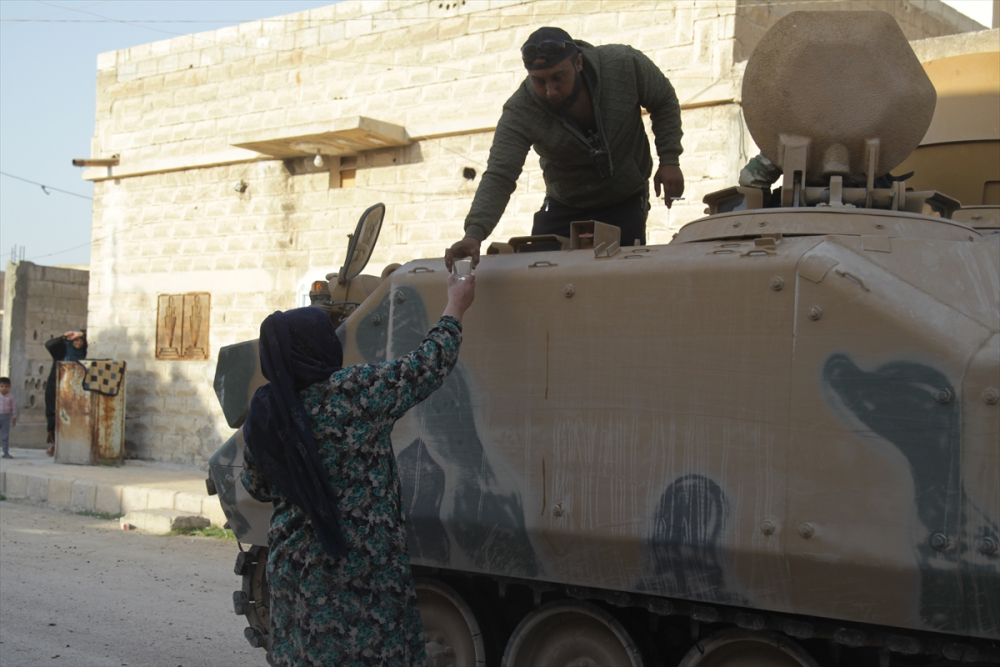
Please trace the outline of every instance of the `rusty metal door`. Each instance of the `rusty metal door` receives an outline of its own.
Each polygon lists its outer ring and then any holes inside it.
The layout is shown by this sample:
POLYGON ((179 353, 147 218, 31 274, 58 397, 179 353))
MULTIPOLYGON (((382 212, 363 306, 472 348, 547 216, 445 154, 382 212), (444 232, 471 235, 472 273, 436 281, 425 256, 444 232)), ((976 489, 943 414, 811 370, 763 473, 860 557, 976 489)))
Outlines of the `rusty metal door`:
POLYGON ((55 462, 86 465, 120 463, 123 459, 124 447, 125 383, 123 378, 118 395, 111 396, 83 389, 83 384, 86 374, 86 368, 78 362, 58 362, 57 366, 55 456, 55 462))

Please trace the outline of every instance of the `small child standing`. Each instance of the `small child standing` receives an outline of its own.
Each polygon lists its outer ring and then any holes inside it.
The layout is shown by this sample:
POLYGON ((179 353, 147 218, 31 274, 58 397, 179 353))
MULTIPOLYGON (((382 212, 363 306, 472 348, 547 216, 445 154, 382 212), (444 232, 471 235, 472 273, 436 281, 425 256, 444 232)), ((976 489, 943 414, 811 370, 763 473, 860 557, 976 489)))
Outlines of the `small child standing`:
POLYGON ((7 459, 13 458, 9 452, 9 438, 10 428, 16 424, 17 416, 16 400, 10 392, 11 386, 9 377, 0 377, 0 445, 2 445, 2 458, 7 459))

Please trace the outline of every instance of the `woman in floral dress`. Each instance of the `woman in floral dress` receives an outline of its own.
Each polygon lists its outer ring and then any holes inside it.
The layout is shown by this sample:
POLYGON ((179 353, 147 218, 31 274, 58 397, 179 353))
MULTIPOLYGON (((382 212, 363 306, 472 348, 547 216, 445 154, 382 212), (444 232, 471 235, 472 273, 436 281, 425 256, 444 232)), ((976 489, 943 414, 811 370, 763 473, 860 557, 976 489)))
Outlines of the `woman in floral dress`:
POLYGON ((255 499, 275 504, 267 540, 270 548, 266 572, 269 586, 272 650, 267 659, 274 665, 370 666, 407 667, 426 664, 424 640, 407 550, 400 487, 390 436, 395 420, 440 387, 456 363, 461 341, 461 317, 474 299, 474 277, 459 281, 449 276, 447 309, 417 350, 394 361, 341 368, 342 351, 329 316, 316 308, 302 308, 269 316, 261 326, 261 368, 270 382, 255 393, 244 429, 246 444, 243 484, 255 499))

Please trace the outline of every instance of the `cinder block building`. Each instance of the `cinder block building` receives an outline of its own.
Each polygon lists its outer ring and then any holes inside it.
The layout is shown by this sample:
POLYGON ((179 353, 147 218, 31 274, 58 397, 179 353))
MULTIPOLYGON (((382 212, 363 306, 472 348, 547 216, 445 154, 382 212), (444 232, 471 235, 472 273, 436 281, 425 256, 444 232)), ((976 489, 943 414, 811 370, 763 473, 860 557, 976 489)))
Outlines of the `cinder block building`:
MULTIPOLYGON (((109 161, 84 173, 95 185, 89 324, 93 356, 125 359, 129 362, 127 440, 132 456, 202 464, 229 434, 211 389, 218 347, 256 336, 259 323, 269 312, 302 304, 310 282, 340 268, 347 238, 366 206, 384 201, 388 212, 369 273, 387 264, 440 255, 463 234, 463 222, 483 171, 502 104, 525 77, 518 48, 537 26, 556 25, 593 44, 628 43, 645 52, 671 79, 683 107, 685 200, 669 211, 660 204, 649 217, 648 241, 665 244, 681 225, 702 215, 704 194, 731 184, 754 150, 740 113, 741 72, 756 42, 777 19, 795 9, 888 10, 911 40, 979 30, 979 25, 936 0, 802 2, 746 0, 352 0, 328 7, 102 54, 97 62, 97 119, 91 157, 109 161)), ((526 234, 545 191, 536 155, 530 155, 494 240, 526 234)))
POLYGON ((85 329, 87 325, 89 272, 81 267, 40 266, 28 261, 8 262, 2 285, 3 302, 2 335, 0 339, 0 375, 10 377, 13 393, 18 403, 18 425, 10 431, 10 445, 19 447, 46 448, 46 433, 44 399, 52 358, 44 346, 45 342, 70 330, 85 329))

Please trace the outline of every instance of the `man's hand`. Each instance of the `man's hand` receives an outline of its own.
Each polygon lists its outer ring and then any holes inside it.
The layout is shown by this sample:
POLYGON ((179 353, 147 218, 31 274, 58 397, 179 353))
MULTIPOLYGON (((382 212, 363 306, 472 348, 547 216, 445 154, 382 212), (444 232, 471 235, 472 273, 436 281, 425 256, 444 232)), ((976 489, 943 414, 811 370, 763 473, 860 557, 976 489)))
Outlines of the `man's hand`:
POLYGON ((661 185, 663 190, 663 196, 668 209, 672 206, 672 197, 682 197, 684 190, 684 178, 681 169, 675 165, 660 165, 654 175, 653 181, 655 193, 658 199, 661 195, 661 185))
POLYGON ((457 277, 453 275, 448 275, 448 304, 442 315, 455 317, 461 321, 465 311, 471 306, 475 296, 475 275, 457 277))
POLYGON ((79 331, 70 331, 63 334, 67 341, 72 341, 78 338, 82 338, 83 334, 79 331))
POLYGON ((446 250, 445 257, 445 263, 448 270, 451 271, 455 260, 470 257, 472 258, 472 267, 475 268, 478 264, 480 260, 480 254, 481 242, 471 237, 465 237, 446 250))

